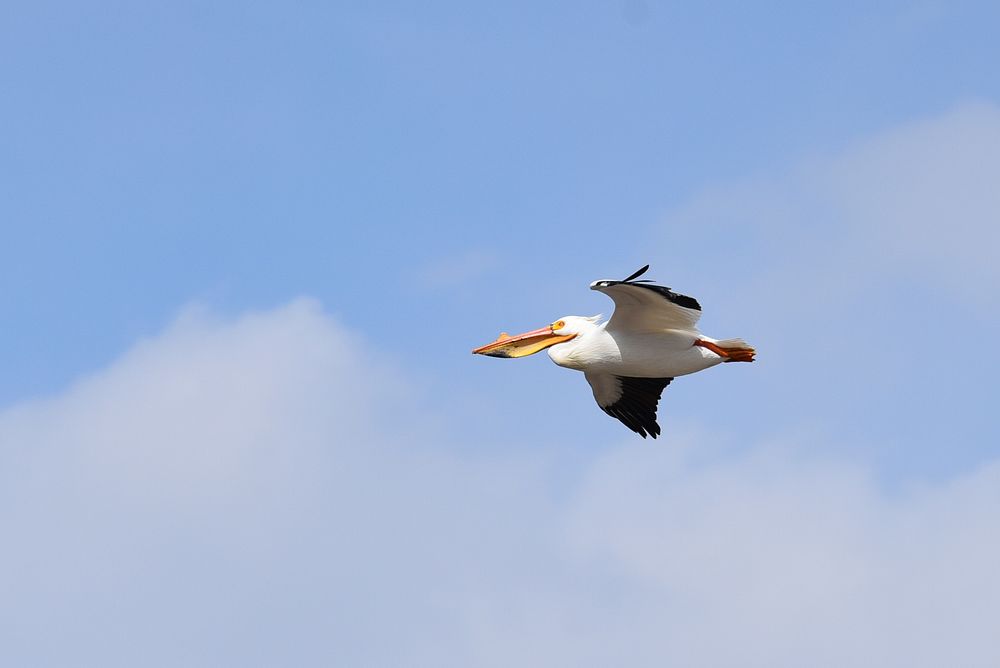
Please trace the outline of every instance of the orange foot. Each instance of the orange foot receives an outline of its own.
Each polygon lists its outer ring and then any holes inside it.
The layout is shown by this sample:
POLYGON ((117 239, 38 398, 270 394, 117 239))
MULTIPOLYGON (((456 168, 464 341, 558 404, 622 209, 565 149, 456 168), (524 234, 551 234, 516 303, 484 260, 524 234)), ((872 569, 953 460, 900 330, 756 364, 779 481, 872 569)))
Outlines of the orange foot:
POLYGON ((700 339, 695 341, 694 345, 706 348, 724 358, 724 362, 753 362, 756 352, 754 348, 732 347, 722 347, 712 342, 700 339))

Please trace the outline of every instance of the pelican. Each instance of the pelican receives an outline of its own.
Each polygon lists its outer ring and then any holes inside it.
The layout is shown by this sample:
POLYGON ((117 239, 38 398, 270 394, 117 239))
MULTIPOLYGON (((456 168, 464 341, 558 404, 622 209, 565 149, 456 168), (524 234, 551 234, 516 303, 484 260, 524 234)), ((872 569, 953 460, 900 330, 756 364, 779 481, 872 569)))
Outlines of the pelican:
POLYGON ((615 302, 615 311, 609 320, 602 322, 600 317, 565 316, 544 327, 514 336, 502 332, 495 341, 472 350, 474 354, 505 358, 525 357, 546 349, 554 364, 583 372, 601 409, 644 438, 648 435, 655 438, 662 432, 655 417, 662 390, 676 377, 697 372, 724 362, 753 362, 757 351, 740 338, 717 340, 702 334, 696 327, 702 309, 695 299, 646 280, 636 280, 649 269, 647 264, 624 280, 597 280, 589 288, 605 293, 615 302))

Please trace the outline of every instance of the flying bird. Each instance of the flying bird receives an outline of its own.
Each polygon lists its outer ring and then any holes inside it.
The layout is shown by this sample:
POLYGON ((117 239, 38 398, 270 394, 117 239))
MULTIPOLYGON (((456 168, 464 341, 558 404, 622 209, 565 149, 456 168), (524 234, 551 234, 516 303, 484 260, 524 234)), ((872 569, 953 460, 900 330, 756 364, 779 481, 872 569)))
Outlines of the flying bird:
POLYGON ((615 302, 615 311, 609 320, 601 323, 601 317, 565 316, 542 328, 514 336, 503 333, 493 342, 475 349, 472 353, 503 358, 523 357, 548 349, 549 356, 557 365, 583 372, 601 409, 644 438, 648 435, 655 438, 662 432, 655 417, 662 390, 676 377, 697 372, 724 362, 753 362, 757 351, 740 338, 717 340, 703 335, 696 327, 702 309, 695 299, 639 278, 649 269, 647 264, 624 280, 597 280, 589 288, 605 293, 615 302))

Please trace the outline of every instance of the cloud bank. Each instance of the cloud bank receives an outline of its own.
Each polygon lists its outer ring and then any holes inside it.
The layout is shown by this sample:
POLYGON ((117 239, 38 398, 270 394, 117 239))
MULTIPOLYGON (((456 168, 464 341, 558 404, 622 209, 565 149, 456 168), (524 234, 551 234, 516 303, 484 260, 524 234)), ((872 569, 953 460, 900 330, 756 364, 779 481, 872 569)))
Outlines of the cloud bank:
POLYGON ((992 666, 1000 662, 994 623, 1000 616, 1000 534, 1000 461, 944 482, 884 491, 863 463, 802 455, 792 442, 762 441, 740 455, 712 455, 717 436, 692 430, 653 444, 628 440, 594 451, 538 442, 534 455, 477 454, 474 445, 418 414, 420 388, 312 301, 303 301, 226 321, 203 311, 186 312, 164 334, 140 343, 110 367, 50 399, 30 402, 0 413, 0 659, 5 665, 146 666, 362 665, 505 666, 517 665, 992 666))

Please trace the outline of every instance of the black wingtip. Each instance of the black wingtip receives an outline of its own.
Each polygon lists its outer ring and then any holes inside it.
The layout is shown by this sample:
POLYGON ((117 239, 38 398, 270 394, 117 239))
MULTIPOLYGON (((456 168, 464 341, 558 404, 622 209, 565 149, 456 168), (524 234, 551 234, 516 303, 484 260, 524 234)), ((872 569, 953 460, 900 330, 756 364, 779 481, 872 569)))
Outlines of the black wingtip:
POLYGON ((647 264, 628 277, 622 282, 627 282, 637 278, 642 275, 648 270, 650 265, 647 264))

